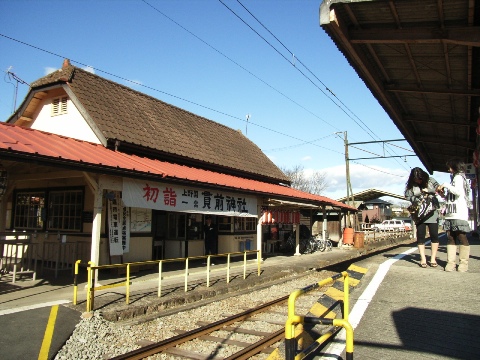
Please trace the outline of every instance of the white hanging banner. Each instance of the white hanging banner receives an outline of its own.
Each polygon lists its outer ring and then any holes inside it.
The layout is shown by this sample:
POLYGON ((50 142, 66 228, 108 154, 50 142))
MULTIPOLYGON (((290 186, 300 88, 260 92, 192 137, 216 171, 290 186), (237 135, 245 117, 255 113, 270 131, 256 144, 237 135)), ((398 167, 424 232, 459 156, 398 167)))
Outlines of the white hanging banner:
POLYGON ((123 187, 122 198, 125 206, 170 211, 198 213, 209 213, 217 215, 255 217, 257 216, 257 198, 228 192, 221 190, 210 190, 145 181, 128 179, 123 179, 123 187))
POLYGON ((115 256, 122 255, 129 252, 130 232, 130 225, 129 208, 123 206, 121 197, 119 192, 114 192, 115 196, 112 200, 108 200, 109 240, 110 256, 115 256))

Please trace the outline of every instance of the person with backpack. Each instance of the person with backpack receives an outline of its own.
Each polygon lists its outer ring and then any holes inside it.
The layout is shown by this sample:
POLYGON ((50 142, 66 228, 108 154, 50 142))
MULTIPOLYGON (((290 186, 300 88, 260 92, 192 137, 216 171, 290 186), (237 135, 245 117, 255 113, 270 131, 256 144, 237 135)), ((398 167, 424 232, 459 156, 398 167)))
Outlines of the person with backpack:
POLYGON ((436 256, 439 246, 438 223, 438 213, 439 203, 436 194, 440 188, 440 184, 432 177, 419 167, 415 167, 411 171, 406 184, 404 195, 406 200, 410 202, 413 209, 412 218, 415 222, 417 230, 417 244, 420 256, 420 267, 427 268, 427 264, 425 252, 426 231, 428 226, 431 242, 431 250, 430 267, 437 267, 436 256), (420 209, 426 210, 421 218, 419 216, 420 209), (426 204, 431 204, 426 207, 423 206, 426 204))
POLYGON ((446 200, 445 213, 445 221, 443 226, 447 233, 447 263, 444 271, 451 272, 457 269, 458 272, 464 272, 468 271, 468 265, 470 250, 467 235, 471 230, 468 220, 469 214, 470 191, 468 182, 465 175, 465 163, 457 159, 453 159, 446 162, 448 170, 451 174, 451 183, 445 183, 441 185, 441 191, 446 200), (456 265, 457 249, 457 243, 459 243, 459 261, 458 270, 456 265))

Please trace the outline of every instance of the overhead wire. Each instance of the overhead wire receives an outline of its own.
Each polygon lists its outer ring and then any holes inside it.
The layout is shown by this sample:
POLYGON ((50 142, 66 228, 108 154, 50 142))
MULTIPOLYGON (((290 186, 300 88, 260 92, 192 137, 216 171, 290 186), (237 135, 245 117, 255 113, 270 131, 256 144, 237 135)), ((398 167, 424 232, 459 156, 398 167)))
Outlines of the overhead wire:
POLYGON ((315 114, 300 104, 259 77, 234 60, 198 36, 173 19, 157 8, 145 0, 142 0, 145 4, 149 6, 157 12, 176 25, 194 37, 213 50, 249 74, 285 98, 309 113, 321 121, 330 126, 336 130, 340 130, 333 125, 328 122, 324 119, 315 114))
MULTIPOLYGON (((97 71, 118 79, 122 80, 153 91, 158 92, 177 99, 216 113, 239 121, 247 122, 247 120, 241 118, 227 113, 192 101, 155 88, 126 78, 112 73, 96 67, 92 67, 97 71)), ((11 37, 1 33, 0 36, 32 48, 60 58, 65 58, 67 57, 53 52, 11 37)), ((249 124, 280 135, 305 143, 309 143, 310 142, 299 138, 262 125, 249 120, 249 124)), ((73 59, 69 60, 84 67, 90 66, 80 61, 73 59)), ((311 143, 311 145, 323 148, 321 145, 311 143)))
MULTIPOLYGON (((307 109, 254 74, 250 71, 239 64, 235 61, 218 50, 186 28, 153 6, 145 0, 141 0, 181 28, 215 51, 229 60, 257 79, 295 104, 335 129, 338 130, 337 128, 307 109)), ((138 83, 101 69, 95 68, 98 71, 108 75, 143 87, 169 96, 203 108, 231 118, 246 122, 243 119, 198 103, 189 100, 166 92, 146 85, 138 83)), ((297 140, 301 142, 298 146, 305 144, 310 144, 324 149, 331 150, 314 143, 314 141, 306 141, 270 128, 261 125, 254 122, 249 123, 253 125, 289 138, 297 140)), ((31 47, 58 57, 65 57, 60 55, 24 42, 10 37, 0 33, 1 36, 31 47)), ((299 69, 297 68, 300 73, 307 78, 313 84, 344 112, 344 110, 310 79, 299 69)), ((326 89, 340 101, 330 89, 317 78, 317 80, 324 85, 326 89)), ((89 65, 87 65, 79 61, 73 59, 71 60, 85 67, 89 65)), ((283 55, 270 44, 278 53, 288 61, 283 55)), ((298 61, 306 68, 300 60, 298 61)), ((307 67, 307 71, 311 72, 307 67)))
MULTIPOLYGON (((304 64, 301 61, 297 56, 296 58, 298 61, 309 73, 313 75, 315 79, 321 83, 330 94, 338 100, 341 105, 360 121, 367 130, 366 130, 353 118, 339 105, 319 87, 297 67, 293 63, 292 65, 305 77, 347 115, 351 119, 363 130, 373 139, 380 139, 360 118, 337 97, 335 93, 304 64)), ((221 3, 239 19, 248 27, 267 43, 271 47, 283 58, 290 63, 291 63, 287 58, 266 39, 261 35, 251 26, 239 15, 229 7, 221 0, 218 1, 221 3)), ((278 37, 273 34, 254 14, 243 5, 240 0, 236 0, 259 24, 282 45, 283 48, 294 58, 294 53, 288 49, 278 37)), ((402 167, 403 167, 403 164, 399 163, 402 167)))
MULTIPOLYGON (((334 135, 335 134, 331 134, 321 138, 315 139, 311 141, 305 142, 301 142, 303 143, 287 146, 283 147, 279 147, 270 149, 265 149, 265 151, 277 151, 290 149, 298 147, 305 145, 312 144, 318 141, 325 139, 334 135)), ((334 150, 326 147, 321 146, 317 144, 316 146, 319 147, 323 148, 323 149, 338 153, 343 155, 343 153, 334 150)))
MULTIPOLYGON (((186 28, 152 5, 147 0, 141 0, 146 4, 171 21, 212 49, 226 58, 250 74, 294 103, 329 125, 338 130, 335 126, 320 118, 290 98, 264 81, 254 74, 233 60, 186 28)), ((291 63, 286 57, 260 34, 254 29, 235 12, 221 0, 218 1, 223 5, 237 17, 241 21, 260 37, 282 57, 288 62, 291 63)), ((328 98, 343 112, 357 124, 361 128, 365 131, 359 123, 354 119, 340 106, 297 67, 294 66, 297 70, 328 98)), ((294 54, 271 32, 238 0, 236 1, 248 12, 288 51, 293 58, 294 54)), ((344 106, 352 113, 352 111, 347 107, 341 101, 317 76, 314 77, 344 106)), ((374 140, 376 138, 368 132, 369 131, 374 134, 362 120, 355 115, 368 130, 367 132, 374 140)), ((314 74, 299 60, 299 61, 310 73, 314 74)), ((300 140, 304 143, 311 143, 311 142, 300 140)), ((403 168, 404 164, 399 163, 403 168)), ((380 139, 378 135, 376 139, 380 139)))

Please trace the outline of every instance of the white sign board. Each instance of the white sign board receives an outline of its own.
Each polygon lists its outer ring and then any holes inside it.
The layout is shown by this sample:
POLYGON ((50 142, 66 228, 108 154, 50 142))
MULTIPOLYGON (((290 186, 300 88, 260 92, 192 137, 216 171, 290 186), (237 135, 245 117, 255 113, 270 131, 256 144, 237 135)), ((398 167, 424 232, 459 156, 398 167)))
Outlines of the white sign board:
POLYGON ((140 180, 124 179, 123 184, 122 198, 125 206, 170 211, 186 212, 195 213, 209 213, 217 215, 253 217, 257 217, 257 201, 256 197, 220 190, 205 189, 140 180))
POLYGON ((476 175, 476 169, 473 163, 467 163, 465 172, 466 178, 471 179, 475 179, 476 175))

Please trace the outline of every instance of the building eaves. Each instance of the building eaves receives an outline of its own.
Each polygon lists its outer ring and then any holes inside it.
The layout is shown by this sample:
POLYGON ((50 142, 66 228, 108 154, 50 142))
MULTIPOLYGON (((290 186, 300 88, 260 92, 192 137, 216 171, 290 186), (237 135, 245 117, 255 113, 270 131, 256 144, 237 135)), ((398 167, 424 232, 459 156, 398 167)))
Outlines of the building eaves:
POLYGON ((99 145, 53 134, 8 124, 0 123, 0 155, 4 158, 26 162, 33 162, 72 168, 78 171, 89 171, 106 174, 141 179, 147 179, 162 182, 187 182, 199 186, 220 187, 267 197, 275 197, 308 204, 329 205, 345 210, 356 211, 356 209, 334 200, 326 197, 307 193, 285 186, 272 184, 231 175, 143 157, 112 150, 99 145))

